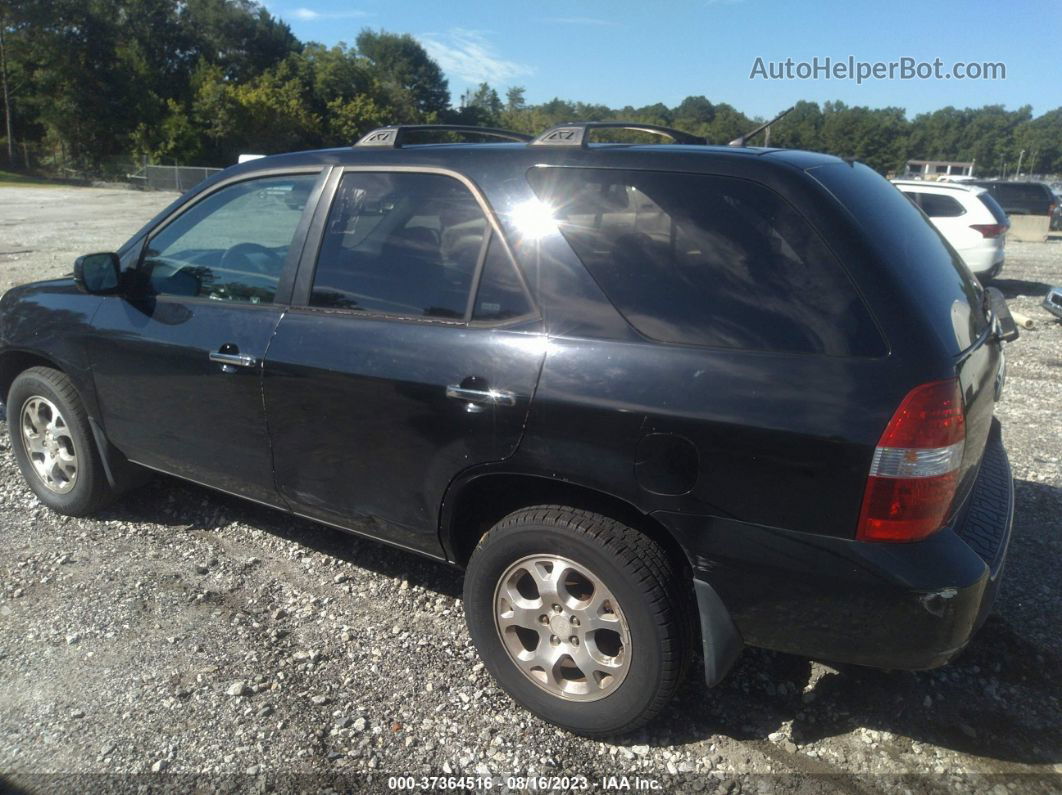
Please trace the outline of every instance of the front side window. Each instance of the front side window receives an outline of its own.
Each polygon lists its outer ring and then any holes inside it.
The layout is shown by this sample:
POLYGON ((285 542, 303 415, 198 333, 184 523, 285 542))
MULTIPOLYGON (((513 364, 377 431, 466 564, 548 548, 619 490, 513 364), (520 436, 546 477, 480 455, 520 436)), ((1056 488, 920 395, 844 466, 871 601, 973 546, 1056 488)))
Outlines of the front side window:
POLYGON ((216 191, 180 215, 149 240, 141 267, 153 294, 206 298, 216 300, 257 304, 272 303, 294 234, 318 175, 308 174, 280 177, 267 177, 239 182, 216 191))
POLYGON ((459 180, 443 175, 419 173, 352 172, 343 176, 330 211, 318 258, 310 301, 311 306, 438 319, 464 319, 472 282, 488 236, 488 222, 471 192, 459 180))
POLYGON ((883 350, 880 335, 849 277, 812 228, 782 198, 763 186, 741 179, 691 174, 573 168, 538 168, 528 174, 533 188, 556 220, 563 235, 617 309, 642 335, 664 342, 769 351, 825 353, 833 355, 877 355, 883 350))

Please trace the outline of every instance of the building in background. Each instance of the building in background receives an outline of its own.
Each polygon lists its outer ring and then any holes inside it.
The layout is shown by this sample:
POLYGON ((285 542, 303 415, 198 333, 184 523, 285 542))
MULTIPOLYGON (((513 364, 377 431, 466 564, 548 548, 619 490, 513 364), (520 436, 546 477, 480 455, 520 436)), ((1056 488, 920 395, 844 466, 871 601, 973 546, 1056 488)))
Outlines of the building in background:
POLYGON ((973 175, 974 162, 919 160, 907 160, 905 177, 929 180, 935 180, 946 176, 950 177, 961 176, 969 177, 973 175))

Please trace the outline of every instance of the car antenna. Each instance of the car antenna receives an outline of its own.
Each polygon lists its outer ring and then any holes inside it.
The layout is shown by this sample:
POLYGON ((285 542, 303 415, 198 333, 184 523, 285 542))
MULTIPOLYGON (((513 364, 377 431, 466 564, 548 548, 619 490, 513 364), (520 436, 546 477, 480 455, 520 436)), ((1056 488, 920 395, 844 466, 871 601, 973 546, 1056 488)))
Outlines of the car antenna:
POLYGON ((762 131, 769 128, 773 124, 777 122, 794 109, 795 106, 791 106, 780 113, 775 117, 769 121, 757 127, 751 131, 738 137, 730 141, 728 145, 735 147, 742 147, 746 146, 747 141, 762 131))

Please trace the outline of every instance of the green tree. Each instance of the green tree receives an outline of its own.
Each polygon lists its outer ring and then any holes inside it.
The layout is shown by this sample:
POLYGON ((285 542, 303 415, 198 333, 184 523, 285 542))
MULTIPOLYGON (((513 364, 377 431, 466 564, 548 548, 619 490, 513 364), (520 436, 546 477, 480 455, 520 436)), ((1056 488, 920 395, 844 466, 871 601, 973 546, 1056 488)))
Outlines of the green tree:
POLYGON ((500 119, 504 106, 495 89, 485 82, 473 89, 469 88, 462 96, 461 103, 461 110, 465 120, 464 123, 478 123, 484 126, 495 126, 500 123, 500 119))
POLYGON ((395 94, 406 92, 412 99, 413 108, 422 115, 444 113, 449 107, 449 85, 438 64, 430 58, 422 46, 409 34, 398 35, 366 29, 359 34, 356 40, 358 51, 369 60, 381 80, 396 89, 395 94))
POLYGON ((526 107, 525 92, 525 88, 521 86, 512 86, 506 90, 506 108, 509 112, 522 110, 526 107))

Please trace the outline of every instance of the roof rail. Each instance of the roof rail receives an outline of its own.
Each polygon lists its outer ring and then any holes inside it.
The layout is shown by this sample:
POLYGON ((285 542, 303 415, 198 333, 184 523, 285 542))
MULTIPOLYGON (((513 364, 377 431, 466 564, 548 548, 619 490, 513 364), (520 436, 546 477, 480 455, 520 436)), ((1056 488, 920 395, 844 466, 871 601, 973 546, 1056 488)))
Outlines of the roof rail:
POLYGON ((634 122, 614 121, 592 121, 590 122, 572 122, 554 126, 531 141, 530 145, 541 146, 560 146, 585 148, 589 142, 589 131, 597 129, 618 129, 644 132, 669 137, 676 143, 703 145, 707 143, 705 138, 664 126, 634 122))
POLYGON ((473 134, 527 143, 533 137, 523 133, 494 128, 464 125, 434 124, 418 124, 416 125, 396 125, 378 128, 366 134, 355 143, 356 147, 366 146, 394 148, 400 148, 407 143, 406 139, 411 132, 441 132, 465 134, 473 134))

